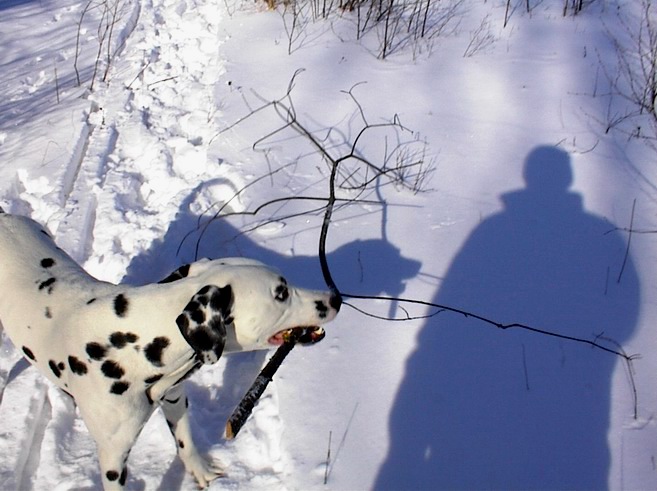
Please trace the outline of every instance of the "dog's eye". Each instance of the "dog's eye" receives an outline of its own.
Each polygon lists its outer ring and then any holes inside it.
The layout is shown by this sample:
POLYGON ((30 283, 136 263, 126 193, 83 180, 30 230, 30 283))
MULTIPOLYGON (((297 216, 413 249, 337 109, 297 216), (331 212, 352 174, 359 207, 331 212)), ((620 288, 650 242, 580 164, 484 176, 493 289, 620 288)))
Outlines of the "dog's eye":
POLYGON ((284 285, 280 285, 276 287, 275 292, 275 300, 279 301, 280 302, 284 302, 288 299, 289 295, 288 287, 284 285))

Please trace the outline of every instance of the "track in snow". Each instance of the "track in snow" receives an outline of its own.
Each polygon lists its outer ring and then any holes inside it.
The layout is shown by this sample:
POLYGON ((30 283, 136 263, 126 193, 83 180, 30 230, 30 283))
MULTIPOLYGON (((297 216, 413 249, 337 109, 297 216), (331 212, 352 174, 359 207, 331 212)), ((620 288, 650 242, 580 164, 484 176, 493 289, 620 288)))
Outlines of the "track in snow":
MULTIPOLYGON (((241 185, 239 177, 211 153, 210 142, 217 129, 214 89, 224 67, 219 55, 218 25, 221 11, 217 3, 188 0, 156 0, 142 4, 133 1, 118 43, 126 42, 111 70, 109 85, 96 84, 96 91, 89 97, 92 109, 87 124, 82 125, 68 165, 52 193, 31 196, 29 185, 23 191, 23 198, 62 210, 49 223, 59 244, 94 275, 107 281, 120 281, 133 259, 151 250, 155 241, 164 236, 181 207, 190 206, 190 196, 195 196, 205 204, 220 201, 241 185), (218 184, 200 190, 201 181, 218 184)), ((26 365, 9 341, 5 341, 0 371, 3 397, 0 406, 0 432, 7 437, 0 472, 0 488, 43 489, 58 481, 67 489, 91 489, 100 486, 94 445, 72 405, 33 368, 26 365)), ((263 399, 253 423, 253 434, 245 433, 243 446, 254 445, 254 450, 243 451, 238 441, 227 450, 219 445, 220 456, 229 461, 236 452, 245 463, 232 465, 232 477, 222 480, 221 486, 237 486, 240 479, 250 479, 255 471, 264 484, 275 484, 279 478, 263 463, 282 459, 275 390, 263 399)), ((193 489, 195 485, 175 458, 175 448, 160 414, 154 416, 132 454, 129 487, 170 486, 193 489)), ((206 395, 222 382, 221 367, 215 367, 197 377, 204 381, 205 391, 191 381, 192 412, 199 418, 215 418, 216 397, 206 395)), ((213 432, 202 436, 200 446, 208 450, 220 442, 223 419, 212 423, 213 432)), ((255 372, 264 355, 250 355, 242 360, 248 365, 244 385, 250 384, 248 367, 255 372)), ((161 275, 162 271, 151 271, 131 281, 149 281, 161 275)), ((241 394, 235 393, 221 401, 225 413, 241 394)))

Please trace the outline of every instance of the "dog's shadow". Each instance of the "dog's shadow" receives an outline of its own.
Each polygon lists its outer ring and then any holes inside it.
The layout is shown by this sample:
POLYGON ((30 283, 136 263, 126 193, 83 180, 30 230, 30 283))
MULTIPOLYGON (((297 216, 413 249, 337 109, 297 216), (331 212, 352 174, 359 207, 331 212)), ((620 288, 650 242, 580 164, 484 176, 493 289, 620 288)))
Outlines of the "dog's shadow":
MULTIPOLYGON (((212 219, 212 215, 200 216, 192 210, 198 208, 199 195, 212 186, 211 182, 200 186, 186 198, 164 236, 153 243, 150 249, 132 260, 122 282, 137 285, 157 282, 183 264, 192 262, 198 258, 245 257, 256 259, 280 271, 291 283, 304 288, 326 289, 317 255, 282 254, 265 246, 268 238, 278 240, 287 233, 285 227, 272 234, 245 233, 226 219, 212 219)), ((405 287, 405 282, 417 275, 421 266, 420 262, 402 256, 400 250, 385 239, 353 240, 326 255, 332 275, 338 285, 364 295, 386 294, 393 296, 401 294, 405 287)), ((200 451, 207 451, 217 443, 223 433, 225 421, 253 381, 269 354, 265 351, 227 354, 220 362, 224 364, 222 377, 223 385, 215 394, 195 381, 194 377, 187 381, 187 392, 191 401, 194 436, 200 451)), ((182 482, 185 472, 177 458, 167 472, 162 481, 169 489, 172 482, 182 482)))

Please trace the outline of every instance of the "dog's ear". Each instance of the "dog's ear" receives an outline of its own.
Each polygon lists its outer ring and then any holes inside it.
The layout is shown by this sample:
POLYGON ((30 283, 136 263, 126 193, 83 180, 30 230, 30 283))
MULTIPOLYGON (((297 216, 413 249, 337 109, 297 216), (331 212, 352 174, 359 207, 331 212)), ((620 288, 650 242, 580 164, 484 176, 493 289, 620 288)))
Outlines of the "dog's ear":
POLYGON ((226 327, 234 322, 231 313, 234 299, 231 286, 219 287, 212 285, 207 285, 195 294, 176 320, 178 326, 183 336, 196 353, 198 360, 206 364, 213 364, 221 357, 226 341, 226 327))

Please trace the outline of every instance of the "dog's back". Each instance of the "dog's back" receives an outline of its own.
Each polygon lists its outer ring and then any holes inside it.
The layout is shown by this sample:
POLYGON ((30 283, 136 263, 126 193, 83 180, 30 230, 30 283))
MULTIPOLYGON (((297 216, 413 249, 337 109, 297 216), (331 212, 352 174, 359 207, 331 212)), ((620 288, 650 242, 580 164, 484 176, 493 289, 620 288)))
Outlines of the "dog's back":
MULTIPOLYGON (((55 244, 49 233, 34 221, 26 217, 0 212, 0 282, 5 283, 9 279, 9 284, 21 290, 31 290, 34 283, 34 278, 43 276, 45 281, 53 275, 48 272, 56 271, 59 278, 75 277, 83 284, 86 277, 91 282, 95 281, 83 269, 55 244)), ((52 284, 44 284, 38 283, 36 287, 47 292, 49 286, 55 288, 52 284)), ((9 293, 13 296, 20 293, 15 291, 9 293)))
POLYGON ((2 290, 0 297, 0 323, 16 347, 34 362, 36 352, 48 347, 51 352, 62 343, 67 334, 57 327, 62 325, 57 319, 67 318, 82 307, 80 303, 84 297, 80 293, 85 292, 90 296, 95 291, 103 290, 106 284, 98 281, 89 275, 62 250, 56 246, 49 234, 32 219, 0 212, 0 283, 2 290))

